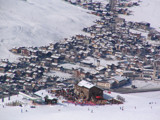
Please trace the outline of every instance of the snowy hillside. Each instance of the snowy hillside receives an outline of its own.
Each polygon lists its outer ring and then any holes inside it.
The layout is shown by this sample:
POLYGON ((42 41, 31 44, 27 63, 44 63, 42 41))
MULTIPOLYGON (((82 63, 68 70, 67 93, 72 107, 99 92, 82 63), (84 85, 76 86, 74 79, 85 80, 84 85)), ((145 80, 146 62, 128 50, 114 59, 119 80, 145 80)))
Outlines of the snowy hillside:
MULTIPOLYGON (((160 100, 159 98, 160 96, 159 92, 151 92, 149 93, 138 93, 131 95, 124 95, 124 94, 121 96, 125 97, 126 101, 124 104, 120 105, 115 105, 95 106, 82 106, 64 103, 58 105, 54 105, 36 106, 36 108, 30 108, 30 104, 23 107, 12 107, 4 106, 4 109, 0 100, 0 115, 2 120, 108 120, 106 119, 113 120, 159 120, 160 100), (121 109, 119 108, 123 108, 123 110, 121 109)), ((112 96, 118 95, 115 93, 111 93, 112 96)), ((16 98, 17 100, 22 98, 21 97, 20 95, 17 99, 17 95, 16 98)), ((11 97, 11 100, 14 100, 15 98, 11 97)))
POLYGON ((61 0, 26 0, 28 1, 22 0, 0 0, 0 59, 5 58, 11 58, 11 60, 14 56, 10 54, 7 50, 13 47, 24 46, 40 46, 47 45, 52 42, 57 42, 55 41, 63 40, 63 38, 72 36, 73 35, 82 33, 81 31, 85 26, 89 26, 93 24, 93 21, 98 17, 88 14, 87 11, 79 7, 74 6, 67 3, 61 0))
MULTIPOLYGON (((134 12, 131 13, 134 15, 127 16, 122 16, 127 19, 125 20, 139 22, 143 21, 151 23, 151 26, 155 28, 159 31, 160 31, 160 15, 159 13, 160 9, 159 5, 160 7, 160 0, 140 0, 143 2, 140 2, 140 6, 131 7, 130 10, 134 12)), ((135 1, 139 1, 137 0, 132 0, 135 1)))

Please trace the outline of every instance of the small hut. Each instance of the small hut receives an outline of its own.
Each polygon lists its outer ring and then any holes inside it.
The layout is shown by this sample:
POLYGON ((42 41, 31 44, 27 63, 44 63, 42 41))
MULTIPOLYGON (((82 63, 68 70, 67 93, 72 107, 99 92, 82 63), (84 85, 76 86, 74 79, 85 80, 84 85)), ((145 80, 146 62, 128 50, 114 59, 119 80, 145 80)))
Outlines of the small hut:
POLYGON ((45 103, 48 104, 57 104, 58 100, 57 98, 49 98, 48 96, 45 96, 44 100, 45 98, 45 103))

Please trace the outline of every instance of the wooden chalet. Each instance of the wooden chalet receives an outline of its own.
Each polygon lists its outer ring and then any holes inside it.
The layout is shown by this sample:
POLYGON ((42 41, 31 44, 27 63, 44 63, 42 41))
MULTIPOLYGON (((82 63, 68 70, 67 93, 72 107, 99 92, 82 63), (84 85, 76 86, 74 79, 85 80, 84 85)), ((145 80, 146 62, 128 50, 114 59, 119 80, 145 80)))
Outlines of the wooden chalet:
POLYGON ((84 100, 90 101, 91 100, 95 101, 95 100, 103 98, 103 90, 97 87, 91 83, 87 81, 84 80, 80 81, 76 86, 75 84, 75 88, 74 91, 77 96, 80 96, 78 97, 84 100))
POLYGON ((3 73, 7 71, 8 67, 7 63, 0 63, 0 73, 3 73))
POLYGON ((128 83, 129 83, 129 79, 124 76, 114 76, 113 79, 117 84, 118 87, 120 87, 128 83))

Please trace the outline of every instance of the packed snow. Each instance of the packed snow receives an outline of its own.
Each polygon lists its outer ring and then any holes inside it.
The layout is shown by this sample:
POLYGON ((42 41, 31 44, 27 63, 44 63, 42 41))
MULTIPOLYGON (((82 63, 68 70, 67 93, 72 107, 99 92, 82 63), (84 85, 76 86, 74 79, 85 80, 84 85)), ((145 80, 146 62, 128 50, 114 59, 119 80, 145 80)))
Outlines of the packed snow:
POLYGON ((136 89, 141 90, 146 89, 144 90, 158 89, 160 88, 160 81, 158 80, 154 81, 150 80, 146 81, 148 80, 133 80, 131 85, 127 85, 123 87, 126 88, 132 88, 132 85, 136 86, 136 89))
POLYGON ((137 93, 131 93, 131 95, 143 97, 150 98, 155 99, 153 98, 160 99, 160 92, 158 91, 155 92, 151 92, 137 93))
POLYGON ((82 29, 87 26, 92 26, 93 22, 97 17, 93 15, 87 13, 88 11, 76 6, 69 4, 62 0, 0 0, 0 59, 4 58, 8 58, 12 60, 13 56, 8 50, 14 47, 27 46, 42 46, 47 45, 50 43, 59 41, 76 34, 83 34, 82 29))
MULTIPOLYGON (((147 93, 135 93, 131 95, 129 94, 123 94, 120 96, 124 97, 126 102, 124 104, 116 105, 95 106, 83 106, 65 103, 60 103, 57 105, 44 105, 40 106, 40 105, 36 106, 36 108, 31 108, 31 103, 26 104, 22 107, 15 107, 3 106, 4 103, 3 104, 0 100, 0 113, 1 119, 6 120, 45 120, 54 120, 52 119, 59 120, 88 120, 104 120, 108 119, 115 120, 159 120, 160 100, 160 96, 159 92, 151 92, 147 93)), ((23 97, 19 95, 11 97, 11 101, 15 100, 19 100, 24 102, 27 100, 22 99, 23 97)), ((105 90, 104 94, 108 94, 111 96, 117 96, 117 93, 110 93, 110 94, 106 91, 105 90)), ((5 102, 9 102, 8 101, 6 97, 5 102)), ((47 94, 47 91, 43 93, 47 94)))
POLYGON ((139 89, 147 89, 160 88, 160 81, 146 81, 134 80, 133 82, 132 80, 132 85, 134 85, 139 89))

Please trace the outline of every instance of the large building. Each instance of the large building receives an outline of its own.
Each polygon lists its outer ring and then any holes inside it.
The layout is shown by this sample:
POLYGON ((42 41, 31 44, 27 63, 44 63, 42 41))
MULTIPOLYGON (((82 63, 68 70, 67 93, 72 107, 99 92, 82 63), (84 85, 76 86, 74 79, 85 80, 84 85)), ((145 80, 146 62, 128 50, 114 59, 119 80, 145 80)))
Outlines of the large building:
POLYGON ((97 87, 91 83, 87 81, 83 80, 81 81, 76 85, 75 86, 75 90, 74 91, 77 96, 79 96, 80 99, 81 97, 81 99, 89 101, 90 100, 94 100, 103 98, 103 90, 97 87))

